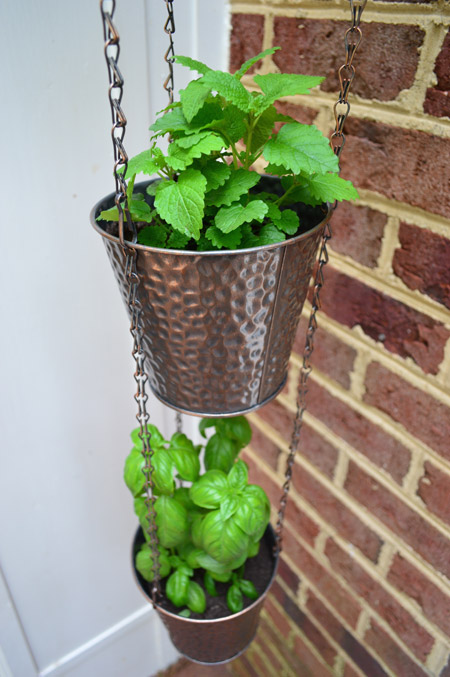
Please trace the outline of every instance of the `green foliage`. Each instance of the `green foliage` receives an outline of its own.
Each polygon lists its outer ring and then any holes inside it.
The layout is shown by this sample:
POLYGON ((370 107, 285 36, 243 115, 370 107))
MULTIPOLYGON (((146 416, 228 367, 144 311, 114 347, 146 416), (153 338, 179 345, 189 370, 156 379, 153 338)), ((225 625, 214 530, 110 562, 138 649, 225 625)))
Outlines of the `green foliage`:
MULTIPOLYGON (((180 93, 180 101, 167 106, 151 126, 151 147, 129 160, 126 177, 129 181, 126 199, 131 218, 138 223, 138 242, 151 247, 205 251, 224 249, 232 250, 274 244, 296 235, 302 227, 295 206, 299 202, 314 205, 337 200, 353 200, 359 196, 351 183, 338 177, 338 160, 327 140, 314 125, 305 125, 277 112, 275 102, 281 98, 307 94, 324 79, 316 76, 277 73, 257 74, 252 78, 260 93, 247 89, 242 80, 250 68, 280 48, 273 47, 246 61, 235 74, 214 70, 199 61, 183 56, 174 57, 176 62, 196 72, 197 76, 180 93), (252 167, 261 156, 268 162, 267 173, 282 177, 283 195, 258 192, 260 176, 252 167), (134 190, 135 177, 141 174, 158 177, 147 189, 147 197, 134 190), (170 135, 170 142, 165 153, 157 145, 164 135, 170 135), (280 122, 285 124, 277 131, 276 124, 280 122)), ((118 222, 118 208, 113 207, 100 213, 99 219, 118 222)))
POLYGON ((167 441, 154 425, 148 425, 144 438, 149 444, 144 445, 139 428, 132 432, 133 447, 125 462, 124 479, 134 498, 134 507, 147 540, 136 554, 136 568, 146 581, 153 581, 154 565, 150 540, 150 530, 145 484, 147 470, 144 456, 151 452, 154 502, 158 540, 158 560, 161 578, 165 580, 165 594, 184 614, 193 613, 202 614, 205 610, 208 596, 215 596, 217 592, 216 581, 230 584, 227 600, 230 611, 234 613, 242 608, 244 596, 256 600, 258 593, 253 584, 243 579, 244 565, 248 557, 256 555, 270 516, 269 500, 261 487, 248 483, 248 468, 245 462, 237 458, 239 451, 251 441, 251 429, 244 416, 222 419, 203 419, 198 427, 206 441, 205 445, 195 446, 185 434, 177 432, 167 441), (201 473, 200 455, 203 451, 206 471, 201 473), (175 477, 191 484, 189 486, 176 486, 175 477), (202 577, 194 579, 197 570, 202 577), (211 427, 213 434, 207 434, 211 427))

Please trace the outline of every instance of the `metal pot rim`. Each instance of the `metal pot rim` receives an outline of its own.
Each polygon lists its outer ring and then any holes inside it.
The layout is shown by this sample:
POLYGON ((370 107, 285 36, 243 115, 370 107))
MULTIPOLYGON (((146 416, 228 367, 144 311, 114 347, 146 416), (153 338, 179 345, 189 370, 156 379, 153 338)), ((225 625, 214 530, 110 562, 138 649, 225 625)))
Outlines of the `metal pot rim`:
MULTIPOLYGON (((155 607, 159 613, 188 624, 213 624, 227 622, 231 622, 235 619, 249 612, 257 606, 262 603, 269 591, 276 575, 279 561, 279 553, 275 557, 272 575, 268 584, 263 593, 250 605, 241 611, 237 613, 215 619, 199 619, 185 618, 167 610, 156 604, 155 607)), ((132 570, 134 579, 141 593, 148 601, 152 603, 152 599, 143 588, 138 576, 135 565, 134 558, 135 544, 142 527, 138 527, 133 540, 132 553, 132 570)), ((272 527, 269 523, 268 527, 275 543, 275 535, 272 527)))
MULTIPOLYGON (((196 251, 151 247, 137 243, 133 243, 126 241, 128 246, 141 251, 182 256, 182 255, 194 257, 203 256, 222 256, 246 254, 262 251, 268 251, 272 249, 286 247, 308 237, 326 224, 330 218, 332 212, 330 204, 326 202, 327 212, 322 220, 312 228, 305 232, 281 242, 244 249, 230 250, 226 249, 210 251, 196 251)), ((101 199, 95 204, 90 213, 90 221, 95 230, 103 237, 115 243, 120 245, 120 239, 104 231, 98 224, 96 220, 96 215, 105 202, 116 197, 114 192, 101 199)), ((137 183, 135 187, 148 185, 149 181, 137 183)))

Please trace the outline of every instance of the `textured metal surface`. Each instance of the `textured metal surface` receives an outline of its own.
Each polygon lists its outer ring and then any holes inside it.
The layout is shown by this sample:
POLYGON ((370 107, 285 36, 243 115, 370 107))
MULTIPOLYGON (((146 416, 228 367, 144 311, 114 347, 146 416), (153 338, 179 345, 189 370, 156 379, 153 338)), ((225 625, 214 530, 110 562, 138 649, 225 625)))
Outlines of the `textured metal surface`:
MULTIPOLYGON (((251 411, 273 398, 283 386, 296 329, 307 290, 318 245, 327 218, 306 233, 279 244, 246 250, 217 252, 185 252, 132 245, 138 250, 137 271, 141 281, 139 292, 144 332, 143 343, 150 386, 157 397, 173 408, 189 413, 206 416, 228 416, 251 411)), ((108 201, 107 197, 94 208, 90 218, 94 226, 103 236, 107 251, 124 299, 126 299, 127 286, 124 274, 124 255, 117 238, 105 233, 95 221, 95 217, 108 201)))
MULTIPOLYGON (((274 555, 272 576, 266 589, 256 601, 239 613, 223 618, 211 620, 200 620, 185 618, 167 611, 157 604, 156 609, 168 630, 174 645, 182 654, 194 661, 205 664, 212 664, 228 662, 243 652, 255 636, 263 603, 275 577, 278 561, 278 556, 274 555)), ((141 592, 147 600, 152 601, 145 588, 145 582, 135 568, 134 564, 135 554, 142 539, 139 528, 133 542, 132 555, 133 571, 136 582, 141 592)), ((269 525, 264 536, 271 552, 274 548, 275 538, 273 528, 269 525)))

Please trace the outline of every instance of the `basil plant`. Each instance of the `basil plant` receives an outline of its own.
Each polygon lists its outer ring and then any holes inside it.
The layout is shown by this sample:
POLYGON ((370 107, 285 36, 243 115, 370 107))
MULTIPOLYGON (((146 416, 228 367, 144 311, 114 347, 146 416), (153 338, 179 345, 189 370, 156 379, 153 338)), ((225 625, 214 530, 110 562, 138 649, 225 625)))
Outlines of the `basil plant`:
MULTIPOLYGON (((158 542, 160 577, 165 580, 165 594, 175 606, 182 608, 180 615, 189 616, 191 612, 202 614, 206 607, 206 592, 211 596, 216 596, 216 581, 229 584, 226 603, 233 614, 243 609, 244 596, 253 600, 259 596, 253 582, 243 579, 244 565, 247 558, 256 556, 270 517, 270 505, 268 497, 261 487, 248 483, 248 468, 245 462, 237 458, 240 450, 251 441, 251 428, 243 416, 225 419, 203 419, 198 428, 206 440, 206 429, 212 427, 215 433, 202 445, 195 446, 185 434, 176 431, 168 441, 153 424, 147 427, 151 437, 153 481, 158 542), (202 575, 203 587, 193 580, 194 572, 200 568, 202 575), (202 474, 200 458, 202 454, 205 470, 202 474)), ((124 479, 134 498, 134 508, 143 530, 146 540, 136 555, 136 568, 145 580, 152 581, 154 577, 154 566, 148 533, 149 528, 145 498, 145 482, 144 459, 142 453, 143 444, 137 428, 131 435, 134 445, 125 462, 124 479)))

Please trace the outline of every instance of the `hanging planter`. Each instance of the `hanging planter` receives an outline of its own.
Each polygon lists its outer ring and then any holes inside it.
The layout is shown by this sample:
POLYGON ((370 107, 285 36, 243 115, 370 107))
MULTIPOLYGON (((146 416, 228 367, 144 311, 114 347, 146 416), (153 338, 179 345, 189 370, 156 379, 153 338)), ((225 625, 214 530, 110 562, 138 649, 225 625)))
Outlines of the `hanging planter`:
MULTIPOLYGON (((139 296, 142 309, 143 343, 150 386, 154 394, 167 405, 184 412, 205 416, 228 416, 251 411, 273 399, 284 386, 289 358, 322 233, 330 214, 319 207, 313 208, 298 208, 304 232, 280 243, 232 251, 176 251, 135 244, 137 252, 137 269, 141 282, 139 296)), ((99 214, 114 205, 114 196, 110 195, 95 206, 91 214, 91 222, 104 239, 105 246, 126 305, 128 296, 128 286, 125 274, 125 256, 118 237, 106 232, 103 221, 97 221, 99 214)), ((260 182, 262 188, 280 193, 280 180, 264 177, 260 182)), ((141 184, 136 187, 144 192, 148 184, 141 184)))
POLYGON ((277 112, 274 102, 282 96, 307 93, 324 78, 290 74, 255 75, 254 79, 262 94, 250 93, 241 82, 242 76, 262 58, 275 52, 275 47, 247 61, 235 75, 219 71, 186 57, 174 57, 179 63, 202 74, 181 92, 181 102, 171 104, 152 126, 154 145, 125 163, 124 174, 129 183, 121 199, 112 195, 97 204, 90 218, 103 239, 127 305, 129 284, 126 274, 126 257, 133 250, 140 287, 138 291, 147 371, 152 390, 160 400, 179 411, 205 416, 228 416, 249 412, 275 398, 285 383, 289 357, 323 229, 329 215, 324 203, 358 196, 352 185, 337 176, 338 161, 327 140, 314 125, 305 125, 277 112), (261 155, 270 163, 266 170, 277 178, 262 177, 251 168, 261 155), (160 175, 150 184, 134 185, 137 174, 160 175), (155 143, 169 133, 171 140, 166 155, 155 143), (278 132, 275 124, 285 123, 278 132))

